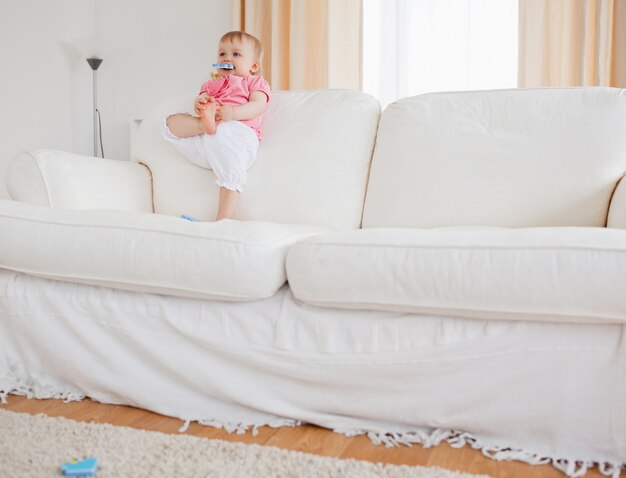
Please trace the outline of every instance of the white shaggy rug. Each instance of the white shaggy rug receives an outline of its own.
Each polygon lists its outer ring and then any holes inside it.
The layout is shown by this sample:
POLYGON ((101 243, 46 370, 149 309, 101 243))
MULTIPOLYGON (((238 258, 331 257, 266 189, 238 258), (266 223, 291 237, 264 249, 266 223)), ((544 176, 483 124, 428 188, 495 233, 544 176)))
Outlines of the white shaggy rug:
POLYGON ((26 478, 62 476, 60 465, 73 459, 81 460, 94 455, 98 460, 97 478, 151 477, 195 477, 244 478, 248 477, 277 478, 375 478, 489 478, 484 476, 450 471, 438 468, 383 465, 363 461, 336 459, 264 446, 243 444, 183 435, 174 435, 102 424, 76 422, 72 420, 0 410, 0 469, 2 476, 26 478))

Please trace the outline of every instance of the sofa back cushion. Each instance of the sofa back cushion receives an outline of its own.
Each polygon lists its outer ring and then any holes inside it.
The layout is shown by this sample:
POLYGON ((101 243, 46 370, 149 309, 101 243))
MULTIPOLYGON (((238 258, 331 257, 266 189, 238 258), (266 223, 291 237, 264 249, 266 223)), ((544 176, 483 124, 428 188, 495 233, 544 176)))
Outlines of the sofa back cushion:
MULTIPOLYGON (((250 168, 235 219, 307 224, 337 228, 359 228, 368 174, 380 113, 380 106, 374 98, 361 92, 344 90, 323 90, 317 91, 274 91, 267 107, 262 128, 263 139, 260 144, 256 163, 250 168)), ((160 130, 165 115, 179 112, 191 112, 193 108, 193 93, 184 97, 164 101, 142 123, 132 157, 150 168, 153 178, 155 213, 176 215, 187 214, 202 220, 213 220, 217 211, 218 189, 212 171, 198 167, 181 156, 172 145, 162 138, 160 130)))
POLYGON ((428 227, 474 225, 516 227, 549 226, 605 226, 611 194, 626 168, 626 90, 610 88, 573 88, 569 89, 528 89, 429 94, 403 99, 389 106, 382 115, 372 165, 364 211, 363 227, 428 227))

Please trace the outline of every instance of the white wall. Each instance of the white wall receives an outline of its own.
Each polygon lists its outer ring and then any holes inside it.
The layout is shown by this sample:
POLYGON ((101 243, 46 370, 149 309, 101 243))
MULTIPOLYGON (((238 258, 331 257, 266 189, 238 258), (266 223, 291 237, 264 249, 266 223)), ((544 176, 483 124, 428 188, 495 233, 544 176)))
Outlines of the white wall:
POLYGON ((85 82, 81 74, 78 62, 78 54, 68 43, 69 38, 91 34, 94 28, 94 0, 28 0, 22 1, 0 0, 0 89, 0 198, 8 197, 4 184, 4 177, 7 163, 18 151, 46 148, 85 152, 88 146, 88 128, 78 123, 78 118, 89 114, 90 108, 88 101, 78 101, 81 96, 89 97, 90 85, 85 82))
POLYGON ((230 0, 181 0, 174 2, 163 0, 0 0, 0 136, 0 198, 8 197, 3 181, 8 161, 19 151, 43 148, 64 150, 87 155, 93 155, 92 73, 83 56, 71 43, 71 39, 86 36, 96 37, 104 60, 98 71, 98 106, 102 116, 105 157, 124 160, 130 157, 130 119, 141 118, 163 98, 176 95, 189 95, 192 100, 202 82, 208 78, 220 35, 231 28, 230 0))
POLYGON ((130 120, 142 117, 165 97, 188 95, 191 102, 197 93, 202 82, 208 80, 212 65, 216 60, 218 41, 222 34, 231 29, 230 0, 179 0, 175 2, 168 0, 96 0, 96 23, 97 35, 109 53, 98 71, 99 109, 102 115, 105 156, 116 159, 128 159, 130 148, 130 120))

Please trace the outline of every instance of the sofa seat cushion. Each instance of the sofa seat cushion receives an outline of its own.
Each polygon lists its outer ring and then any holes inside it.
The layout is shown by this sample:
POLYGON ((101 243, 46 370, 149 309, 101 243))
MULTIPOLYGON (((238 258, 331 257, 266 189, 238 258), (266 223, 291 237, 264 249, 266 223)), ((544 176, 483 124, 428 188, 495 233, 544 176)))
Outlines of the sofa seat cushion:
POLYGON ((539 228, 517 229, 495 228, 441 228, 437 229, 374 229, 327 233, 310 238, 296 245, 290 251, 287 260, 287 276, 295 298, 314 305, 355 309, 372 309, 486 319, 497 319, 602 323, 626 322, 626 231, 601 228, 539 228))
POLYGON ((0 267, 54 279, 113 287, 123 289, 199 298, 226 300, 253 300, 272 296, 285 282, 285 259, 288 248, 297 241, 321 230, 315 227, 229 220, 208 223, 192 222, 175 217, 143 213, 99 210, 65 210, 45 208, 4 200, 0 204, 0 267))

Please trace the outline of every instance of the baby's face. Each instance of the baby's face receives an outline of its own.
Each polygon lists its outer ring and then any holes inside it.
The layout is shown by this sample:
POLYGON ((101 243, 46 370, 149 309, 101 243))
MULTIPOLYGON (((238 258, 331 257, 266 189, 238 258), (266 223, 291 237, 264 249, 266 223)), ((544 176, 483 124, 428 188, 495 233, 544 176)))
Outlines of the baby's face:
POLYGON ((255 52, 254 45, 250 42, 242 42, 234 39, 219 43, 217 63, 226 63, 234 65, 234 69, 230 70, 221 68, 218 68, 218 76, 223 77, 228 75, 243 76, 251 75, 258 71, 258 62, 255 56, 255 52))

